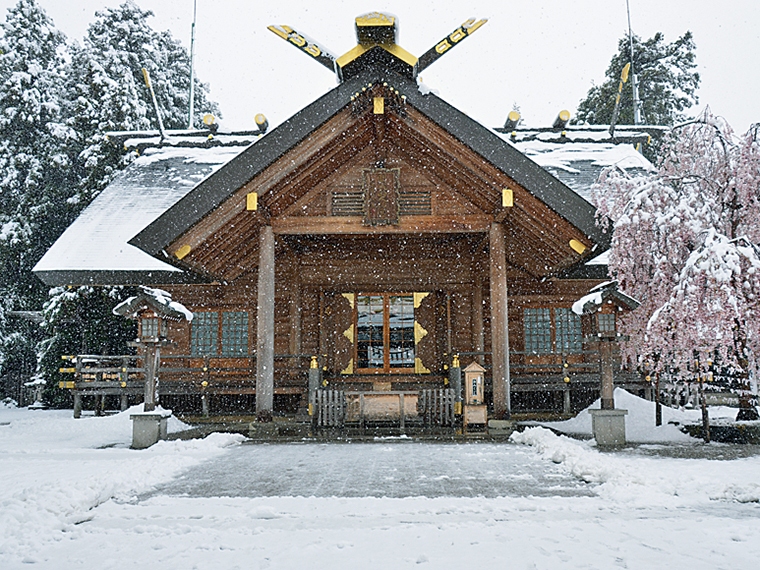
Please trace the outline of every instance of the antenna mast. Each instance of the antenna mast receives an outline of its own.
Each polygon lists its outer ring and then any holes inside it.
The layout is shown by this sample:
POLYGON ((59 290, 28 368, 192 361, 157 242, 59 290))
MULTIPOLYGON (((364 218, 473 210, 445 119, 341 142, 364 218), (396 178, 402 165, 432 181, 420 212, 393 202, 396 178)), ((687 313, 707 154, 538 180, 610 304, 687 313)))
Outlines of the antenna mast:
POLYGON ((193 0, 194 10, 193 19, 191 27, 190 59, 190 77, 189 100, 188 127, 189 130, 193 129, 194 103, 194 39, 196 21, 197 11, 197 0, 193 0))
POLYGON ((629 31, 630 53, 630 62, 631 66, 630 70, 632 78, 633 104, 634 124, 636 125, 641 124, 641 120, 639 106, 639 100, 637 75, 636 75, 633 64, 634 62, 634 49, 632 31, 630 13, 629 0, 626 0, 627 15, 629 31))

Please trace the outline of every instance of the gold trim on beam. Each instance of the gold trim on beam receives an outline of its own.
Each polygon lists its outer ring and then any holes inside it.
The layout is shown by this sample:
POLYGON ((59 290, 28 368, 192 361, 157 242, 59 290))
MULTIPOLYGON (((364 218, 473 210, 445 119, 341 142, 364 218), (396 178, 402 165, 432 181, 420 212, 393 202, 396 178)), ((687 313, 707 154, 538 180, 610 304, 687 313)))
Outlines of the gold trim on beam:
POLYGON ((377 45, 404 62, 413 67, 417 63, 418 58, 396 44, 367 44, 365 45, 359 44, 335 60, 338 65, 341 69, 377 45))
POLYGON ((345 336, 353 346, 355 336, 354 331, 355 325, 351 325, 350 327, 343 332, 343 336, 345 336))
POLYGON ((354 370, 353 366, 354 362, 353 363, 353 358, 351 358, 348 365, 345 369, 341 371, 341 374, 353 374, 353 370, 354 370))
POLYGON ((422 302, 430 293, 428 292, 417 292, 413 293, 413 300, 414 298, 413 305, 416 310, 417 309, 419 308, 422 302))
POLYGON ((570 246, 573 250, 579 254, 583 254, 586 250, 587 248, 584 244, 577 240, 573 239, 571 239, 569 243, 570 246))
POLYGON ((420 358, 416 357, 415 360, 415 373, 418 374, 430 374, 431 372, 430 370, 425 367, 422 363, 420 358))
POLYGON ((415 345, 419 344, 419 343, 429 332, 421 326, 418 321, 415 320, 414 325, 414 331, 415 345))
POLYGON ((190 253, 192 249, 190 245, 186 244, 182 246, 174 253, 176 257, 181 260, 185 257, 190 253))
POLYGON ((348 300, 349 303, 352 309, 354 308, 355 300, 355 293, 342 293, 341 295, 348 300))
POLYGON ((355 22, 357 27, 373 26, 393 26, 395 22, 395 18, 379 12, 372 12, 355 18, 355 22))
POLYGON ((502 191, 502 207, 506 208, 507 207, 513 207, 514 201, 514 194, 512 189, 508 188, 504 188, 502 191))
POLYGON ((246 195, 246 211, 256 211, 258 208, 258 196, 257 192, 251 192, 246 195))

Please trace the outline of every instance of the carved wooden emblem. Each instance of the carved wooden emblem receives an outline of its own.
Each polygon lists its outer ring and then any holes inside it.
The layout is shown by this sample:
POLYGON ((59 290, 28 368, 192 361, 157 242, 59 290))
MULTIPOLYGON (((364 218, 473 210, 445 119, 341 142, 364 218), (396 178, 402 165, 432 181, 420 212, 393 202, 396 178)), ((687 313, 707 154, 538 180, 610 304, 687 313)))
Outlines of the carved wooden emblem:
POLYGON ((397 225, 399 221, 399 204, 400 168, 374 168, 363 170, 364 216, 364 224, 370 226, 397 225))

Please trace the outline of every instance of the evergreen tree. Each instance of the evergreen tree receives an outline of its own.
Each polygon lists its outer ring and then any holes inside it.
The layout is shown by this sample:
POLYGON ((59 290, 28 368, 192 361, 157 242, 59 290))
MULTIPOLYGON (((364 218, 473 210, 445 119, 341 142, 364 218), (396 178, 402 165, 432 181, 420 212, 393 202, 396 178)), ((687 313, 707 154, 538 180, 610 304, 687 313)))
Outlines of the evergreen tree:
MULTIPOLYGON (((36 366, 35 349, 45 330, 54 336, 38 346, 38 357, 45 361, 42 372, 48 383, 48 400, 55 401, 60 352, 80 352, 72 339, 77 334, 93 334, 87 350, 94 353, 126 352, 122 338, 119 351, 111 347, 111 333, 99 324, 119 295, 118 290, 104 289, 95 294, 90 288, 74 289, 66 301, 67 311, 83 319, 75 333, 69 323, 61 328, 55 319, 44 329, 3 316, 9 310, 38 310, 47 299, 47 288, 30 272, 38 260, 81 211, 131 158, 124 149, 108 142, 105 131, 155 129, 157 124, 151 98, 143 79, 141 67, 149 69, 166 128, 186 128, 190 70, 189 55, 169 32, 156 33, 147 22, 152 13, 141 9, 130 0, 118 7, 98 12, 81 45, 69 45, 68 64, 64 59, 65 39, 34 0, 19 0, 0 28, 0 374, 12 369, 29 370, 36 366)), ((218 113, 216 106, 208 100, 208 87, 197 82, 195 92, 196 125, 204 111, 218 113)))
POLYGON ((48 336, 40 345, 40 372, 46 383, 43 395, 46 404, 56 407, 69 404, 69 393, 58 388, 59 381, 72 380, 71 374, 58 372, 61 366, 66 367, 61 355, 91 354, 114 355, 128 354, 126 342, 137 337, 136 322, 113 314, 112 308, 135 292, 135 287, 86 287, 60 288, 50 290, 50 299, 45 305, 43 327, 48 336))
MULTIPOLYGON (((29 271, 71 218, 67 214, 67 175, 69 164, 68 156, 62 150, 72 138, 72 131, 62 122, 60 100, 63 88, 61 50, 65 39, 34 0, 20 0, 16 6, 8 10, 6 21, 1 24, 0 51, 0 294, 6 309, 34 310, 42 304, 47 290, 29 271)), ((0 358, 6 371, 13 361, 20 367, 19 354, 33 354, 34 329, 27 335, 11 325, 12 320, 6 320, 0 331, 0 358)))
MULTIPOLYGON (((672 125, 686 119, 685 111, 698 102, 696 93, 700 80, 699 74, 695 71, 696 65, 695 45, 692 33, 688 31, 674 42, 666 43, 664 35, 658 32, 651 38, 643 42, 638 36, 633 35, 633 70, 637 76, 642 123, 654 125, 672 125)), ((626 36, 619 40, 618 51, 613 57, 607 70, 605 82, 590 89, 585 99, 580 102, 573 122, 579 124, 610 124, 612 117, 623 68, 631 61, 630 37, 626 36)), ((618 124, 634 124, 632 87, 630 76, 621 95, 618 124)))
MULTIPOLYGON (((142 74, 143 67, 149 71, 165 127, 169 129, 186 129, 189 96, 190 62, 188 53, 168 31, 156 32, 147 23, 153 12, 143 10, 130 0, 122 5, 96 13, 96 19, 89 27, 82 46, 74 45, 70 48, 70 64, 67 78, 65 111, 69 119, 68 123, 78 134, 77 158, 75 162, 81 195, 77 198, 85 203, 101 190, 131 158, 124 150, 108 142, 105 132, 119 130, 156 130, 158 125, 151 98, 142 74)), ((208 99, 208 87, 195 79, 195 124, 199 124, 204 112, 218 113, 218 107, 208 99)))

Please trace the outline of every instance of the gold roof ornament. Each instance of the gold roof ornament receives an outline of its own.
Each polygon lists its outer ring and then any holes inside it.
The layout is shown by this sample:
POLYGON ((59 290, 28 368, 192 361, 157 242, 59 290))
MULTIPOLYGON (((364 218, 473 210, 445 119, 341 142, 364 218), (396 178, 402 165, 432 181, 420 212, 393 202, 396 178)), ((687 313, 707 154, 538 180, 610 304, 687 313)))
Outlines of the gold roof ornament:
POLYGON ((371 12, 355 17, 355 26, 358 45, 339 57, 334 56, 320 43, 286 25, 271 25, 268 29, 337 74, 340 82, 354 76, 369 65, 380 63, 388 68, 413 78, 469 35, 486 23, 487 19, 478 20, 470 18, 418 58, 398 45, 396 18, 380 12, 371 12), (374 56, 362 57, 373 51, 374 56))

